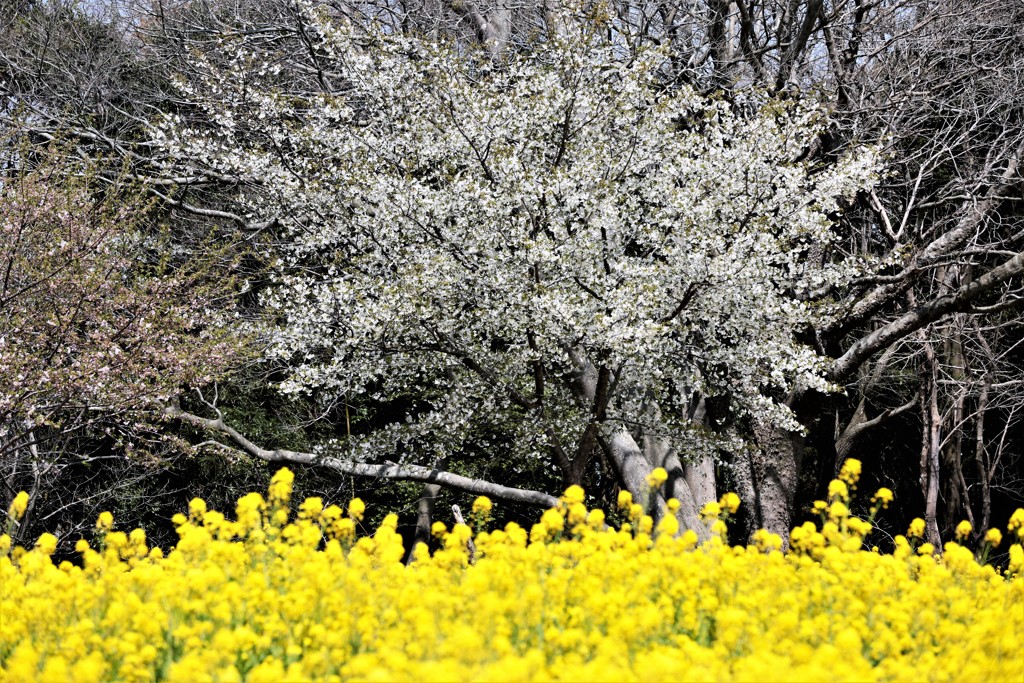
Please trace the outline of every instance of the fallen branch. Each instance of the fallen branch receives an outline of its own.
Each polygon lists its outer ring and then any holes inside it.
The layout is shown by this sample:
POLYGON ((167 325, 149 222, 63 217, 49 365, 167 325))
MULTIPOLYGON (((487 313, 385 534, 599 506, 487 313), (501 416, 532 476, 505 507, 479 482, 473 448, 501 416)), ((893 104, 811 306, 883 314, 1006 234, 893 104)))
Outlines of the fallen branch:
POLYGON ((498 499, 546 508, 558 506, 558 498, 542 492, 509 487, 424 466, 388 462, 381 464, 358 463, 331 456, 283 449, 265 449, 255 444, 224 421, 218 410, 216 419, 206 418, 184 411, 176 403, 164 408, 163 415, 171 419, 176 419, 224 436, 237 448, 252 456, 271 463, 294 463, 327 468, 347 475, 438 484, 445 487, 498 499))

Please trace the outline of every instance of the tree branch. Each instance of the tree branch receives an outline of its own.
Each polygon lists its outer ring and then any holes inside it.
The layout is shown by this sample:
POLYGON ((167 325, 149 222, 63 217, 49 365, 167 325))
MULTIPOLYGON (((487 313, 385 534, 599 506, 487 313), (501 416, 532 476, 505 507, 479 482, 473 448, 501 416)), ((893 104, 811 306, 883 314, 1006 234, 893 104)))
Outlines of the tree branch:
POLYGON ((322 467, 353 476, 422 482, 436 484, 449 488, 503 500, 541 507, 553 507, 558 505, 558 498, 542 492, 525 489, 517 489, 424 466, 392 463, 374 464, 351 462, 334 457, 282 449, 267 450, 255 444, 220 418, 214 419, 205 418, 185 411, 175 404, 164 408, 163 415, 225 436, 238 448, 252 456, 271 463, 292 463, 322 467))
POLYGON ((945 296, 940 297, 916 308, 858 340, 839 358, 834 362, 827 375, 830 381, 841 382, 859 367, 866 359, 895 341, 917 330, 949 313, 968 310, 972 301, 1014 276, 1024 273, 1024 252, 1021 252, 976 280, 945 296))

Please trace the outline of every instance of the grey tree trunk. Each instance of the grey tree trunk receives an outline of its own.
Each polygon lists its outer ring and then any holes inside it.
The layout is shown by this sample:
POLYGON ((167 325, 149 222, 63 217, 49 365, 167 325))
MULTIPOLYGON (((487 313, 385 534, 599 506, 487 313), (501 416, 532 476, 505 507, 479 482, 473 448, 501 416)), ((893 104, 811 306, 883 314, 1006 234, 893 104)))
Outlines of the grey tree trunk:
POLYGON ((408 550, 406 561, 407 565, 412 561, 416 544, 423 543, 429 546, 434 509, 436 501, 440 494, 441 485, 428 483, 423 486, 422 492, 417 504, 417 521, 413 539, 408 550))
POLYGON ((752 479, 756 490, 756 515, 761 527, 780 536, 787 548, 800 469, 803 444, 798 436, 770 426, 758 425, 753 429, 757 447, 751 454, 752 479))

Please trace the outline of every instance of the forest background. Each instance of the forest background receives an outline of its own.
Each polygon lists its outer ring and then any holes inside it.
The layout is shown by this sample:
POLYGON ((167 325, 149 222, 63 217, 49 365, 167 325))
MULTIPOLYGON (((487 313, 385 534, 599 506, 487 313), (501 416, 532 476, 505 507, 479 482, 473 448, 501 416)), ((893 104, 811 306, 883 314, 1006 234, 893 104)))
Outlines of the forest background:
POLYGON ((527 519, 570 484, 583 484, 593 504, 611 511, 620 488, 639 493, 653 468, 665 467, 686 526, 703 503, 735 489, 747 533, 762 526, 783 535, 805 517, 848 455, 864 461, 864 489, 889 486, 898 500, 879 528, 894 534, 922 512, 936 548, 965 517, 982 534, 1024 501, 1024 176, 1024 6, 1014 0, 799 0, 561 4, 445 2, 7 2, 0 5, 0 121, 2 140, 0 351, 0 510, 22 489, 31 494, 15 543, 52 531, 66 556, 103 509, 165 547, 175 542, 168 519, 196 495, 225 510, 244 492, 261 489, 278 463, 297 463, 296 492, 337 503, 359 495, 373 510, 402 512, 402 535, 426 537, 432 517, 448 521, 447 506, 489 494, 501 519, 527 519), (540 286, 542 268, 523 260, 526 305, 486 322, 510 273, 490 266, 516 264, 514 225, 537 230, 516 245, 569 244, 533 262, 557 270, 559 286, 540 286), (564 174, 576 193, 545 189, 514 207, 532 188, 491 154, 508 141, 537 141, 531 184, 564 174), (720 270, 680 271, 667 234, 685 223, 690 253, 724 253, 720 270), (559 241, 547 221, 553 215, 581 228, 559 241), (783 255, 738 278, 743 258, 783 255), (604 171, 624 157, 637 165, 611 182, 604 171), (417 224, 431 234, 413 239, 399 227, 417 224), (697 187, 675 205, 663 197, 697 187), (653 230, 662 252, 642 242, 653 230), (381 159, 402 152, 391 171, 381 159))

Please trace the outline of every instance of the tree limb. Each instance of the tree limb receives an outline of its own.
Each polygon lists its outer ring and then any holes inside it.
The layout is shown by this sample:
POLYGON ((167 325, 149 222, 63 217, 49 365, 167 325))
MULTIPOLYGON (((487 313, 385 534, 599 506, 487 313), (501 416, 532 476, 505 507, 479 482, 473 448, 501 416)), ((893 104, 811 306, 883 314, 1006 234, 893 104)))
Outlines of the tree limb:
POLYGON ((372 464, 353 462, 334 457, 283 449, 267 450, 255 444, 224 421, 220 414, 216 419, 205 418, 185 411, 175 404, 164 408, 163 415, 225 436, 238 448, 252 456, 271 463, 292 463, 324 467, 347 475, 429 483, 480 495, 544 508, 558 506, 558 498, 542 492, 509 487, 424 466, 394 463, 372 464))
POLYGON ((893 342, 949 313, 968 310, 972 301, 1009 279, 1024 272, 1024 252, 1021 252, 976 280, 947 295, 917 307, 858 340, 839 358, 834 362, 827 375, 829 380, 838 383, 848 376, 868 358, 893 342))

